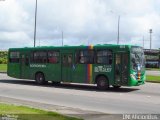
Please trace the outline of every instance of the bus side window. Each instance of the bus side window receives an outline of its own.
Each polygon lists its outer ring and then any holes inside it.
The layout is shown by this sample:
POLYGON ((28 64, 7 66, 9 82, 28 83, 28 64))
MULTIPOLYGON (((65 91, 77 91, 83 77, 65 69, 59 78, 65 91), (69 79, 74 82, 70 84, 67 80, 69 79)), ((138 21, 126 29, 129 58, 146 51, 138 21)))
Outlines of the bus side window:
POLYGON ((67 66, 68 64, 67 60, 67 56, 65 54, 63 57, 63 61, 62 61, 64 66, 67 66))
POLYGON ((78 62, 82 64, 93 64, 94 62, 94 51, 92 50, 81 50, 79 55, 79 59, 78 62))
POLYGON ((112 55, 109 55, 109 64, 112 64, 112 55))
POLYGON ((79 58, 80 60, 79 56, 80 58, 79 53, 79 52, 78 50, 75 54, 75 62, 76 64, 79 63, 79 58))
POLYGON ((112 52, 109 50, 98 50, 97 53, 96 58, 98 59, 96 60, 98 64, 108 64, 108 65, 112 64, 112 52))
POLYGON ((68 63, 71 64, 72 62, 72 56, 70 54, 68 57, 68 63))
POLYGON ((118 76, 120 73, 120 68, 121 60, 121 56, 120 55, 116 55, 116 75, 118 76))
POLYGON ((20 53, 16 51, 12 52, 10 52, 9 58, 9 62, 12 63, 19 63, 20 59, 20 53))
POLYGON ((47 63, 47 52, 43 51, 36 51, 35 53, 34 51, 31 57, 32 62, 35 63, 47 63))
POLYGON ((85 61, 84 57, 80 57, 80 61, 79 59, 80 63, 85 63, 85 61))
POLYGON ((53 63, 54 64, 59 62, 59 52, 55 51, 49 51, 48 54, 48 63, 53 63))

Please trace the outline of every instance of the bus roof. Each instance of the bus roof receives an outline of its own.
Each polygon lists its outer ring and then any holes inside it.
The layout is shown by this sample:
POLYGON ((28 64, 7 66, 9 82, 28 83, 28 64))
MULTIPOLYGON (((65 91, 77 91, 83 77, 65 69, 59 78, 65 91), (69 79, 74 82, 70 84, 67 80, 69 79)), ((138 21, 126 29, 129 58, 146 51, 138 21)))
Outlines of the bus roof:
POLYGON ((91 45, 87 46, 83 45, 75 46, 70 46, 66 45, 62 46, 45 46, 31 47, 17 48, 10 48, 8 49, 12 51, 13 50, 29 50, 27 49, 32 50, 39 50, 39 49, 43 50, 48 49, 46 50, 53 49, 85 49, 91 47, 98 48, 102 48, 106 47, 111 49, 122 48, 131 48, 131 46, 137 46, 135 45, 123 45, 109 44, 99 44, 95 45, 91 45))

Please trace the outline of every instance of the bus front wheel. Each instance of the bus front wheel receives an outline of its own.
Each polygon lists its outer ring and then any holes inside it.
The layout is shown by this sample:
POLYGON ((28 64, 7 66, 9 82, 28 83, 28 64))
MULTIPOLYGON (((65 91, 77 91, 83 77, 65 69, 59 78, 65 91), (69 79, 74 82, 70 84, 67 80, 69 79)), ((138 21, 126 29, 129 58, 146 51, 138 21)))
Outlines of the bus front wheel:
POLYGON ((97 86, 99 90, 107 90, 105 89, 109 88, 109 82, 107 78, 103 76, 99 76, 101 77, 98 77, 97 82, 97 86))
POLYGON ((38 85, 42 85, 46 83, 44 74, 42 73, 37 73, 35 79, 36 77, 36 82, 38 85))

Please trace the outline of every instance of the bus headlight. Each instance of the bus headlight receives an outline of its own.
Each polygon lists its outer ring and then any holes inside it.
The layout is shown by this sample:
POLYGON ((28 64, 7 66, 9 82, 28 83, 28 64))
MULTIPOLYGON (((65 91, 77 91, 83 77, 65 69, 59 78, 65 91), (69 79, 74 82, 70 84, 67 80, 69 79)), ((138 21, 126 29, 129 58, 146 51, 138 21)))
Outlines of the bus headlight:
POLYGON ((135 75, 131 74, 130 73, 131 78, 135 80, 136 80, 136 79, 135 75))

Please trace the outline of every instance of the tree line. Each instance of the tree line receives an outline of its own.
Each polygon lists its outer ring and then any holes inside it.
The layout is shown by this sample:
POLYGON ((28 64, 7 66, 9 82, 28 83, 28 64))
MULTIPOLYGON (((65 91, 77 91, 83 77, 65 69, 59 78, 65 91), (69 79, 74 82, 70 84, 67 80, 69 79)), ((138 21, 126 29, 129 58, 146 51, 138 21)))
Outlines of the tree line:
POLYGON ((8 52, 6 51, 0 51, 0 64, 7 64, 7 60, 8 52))

